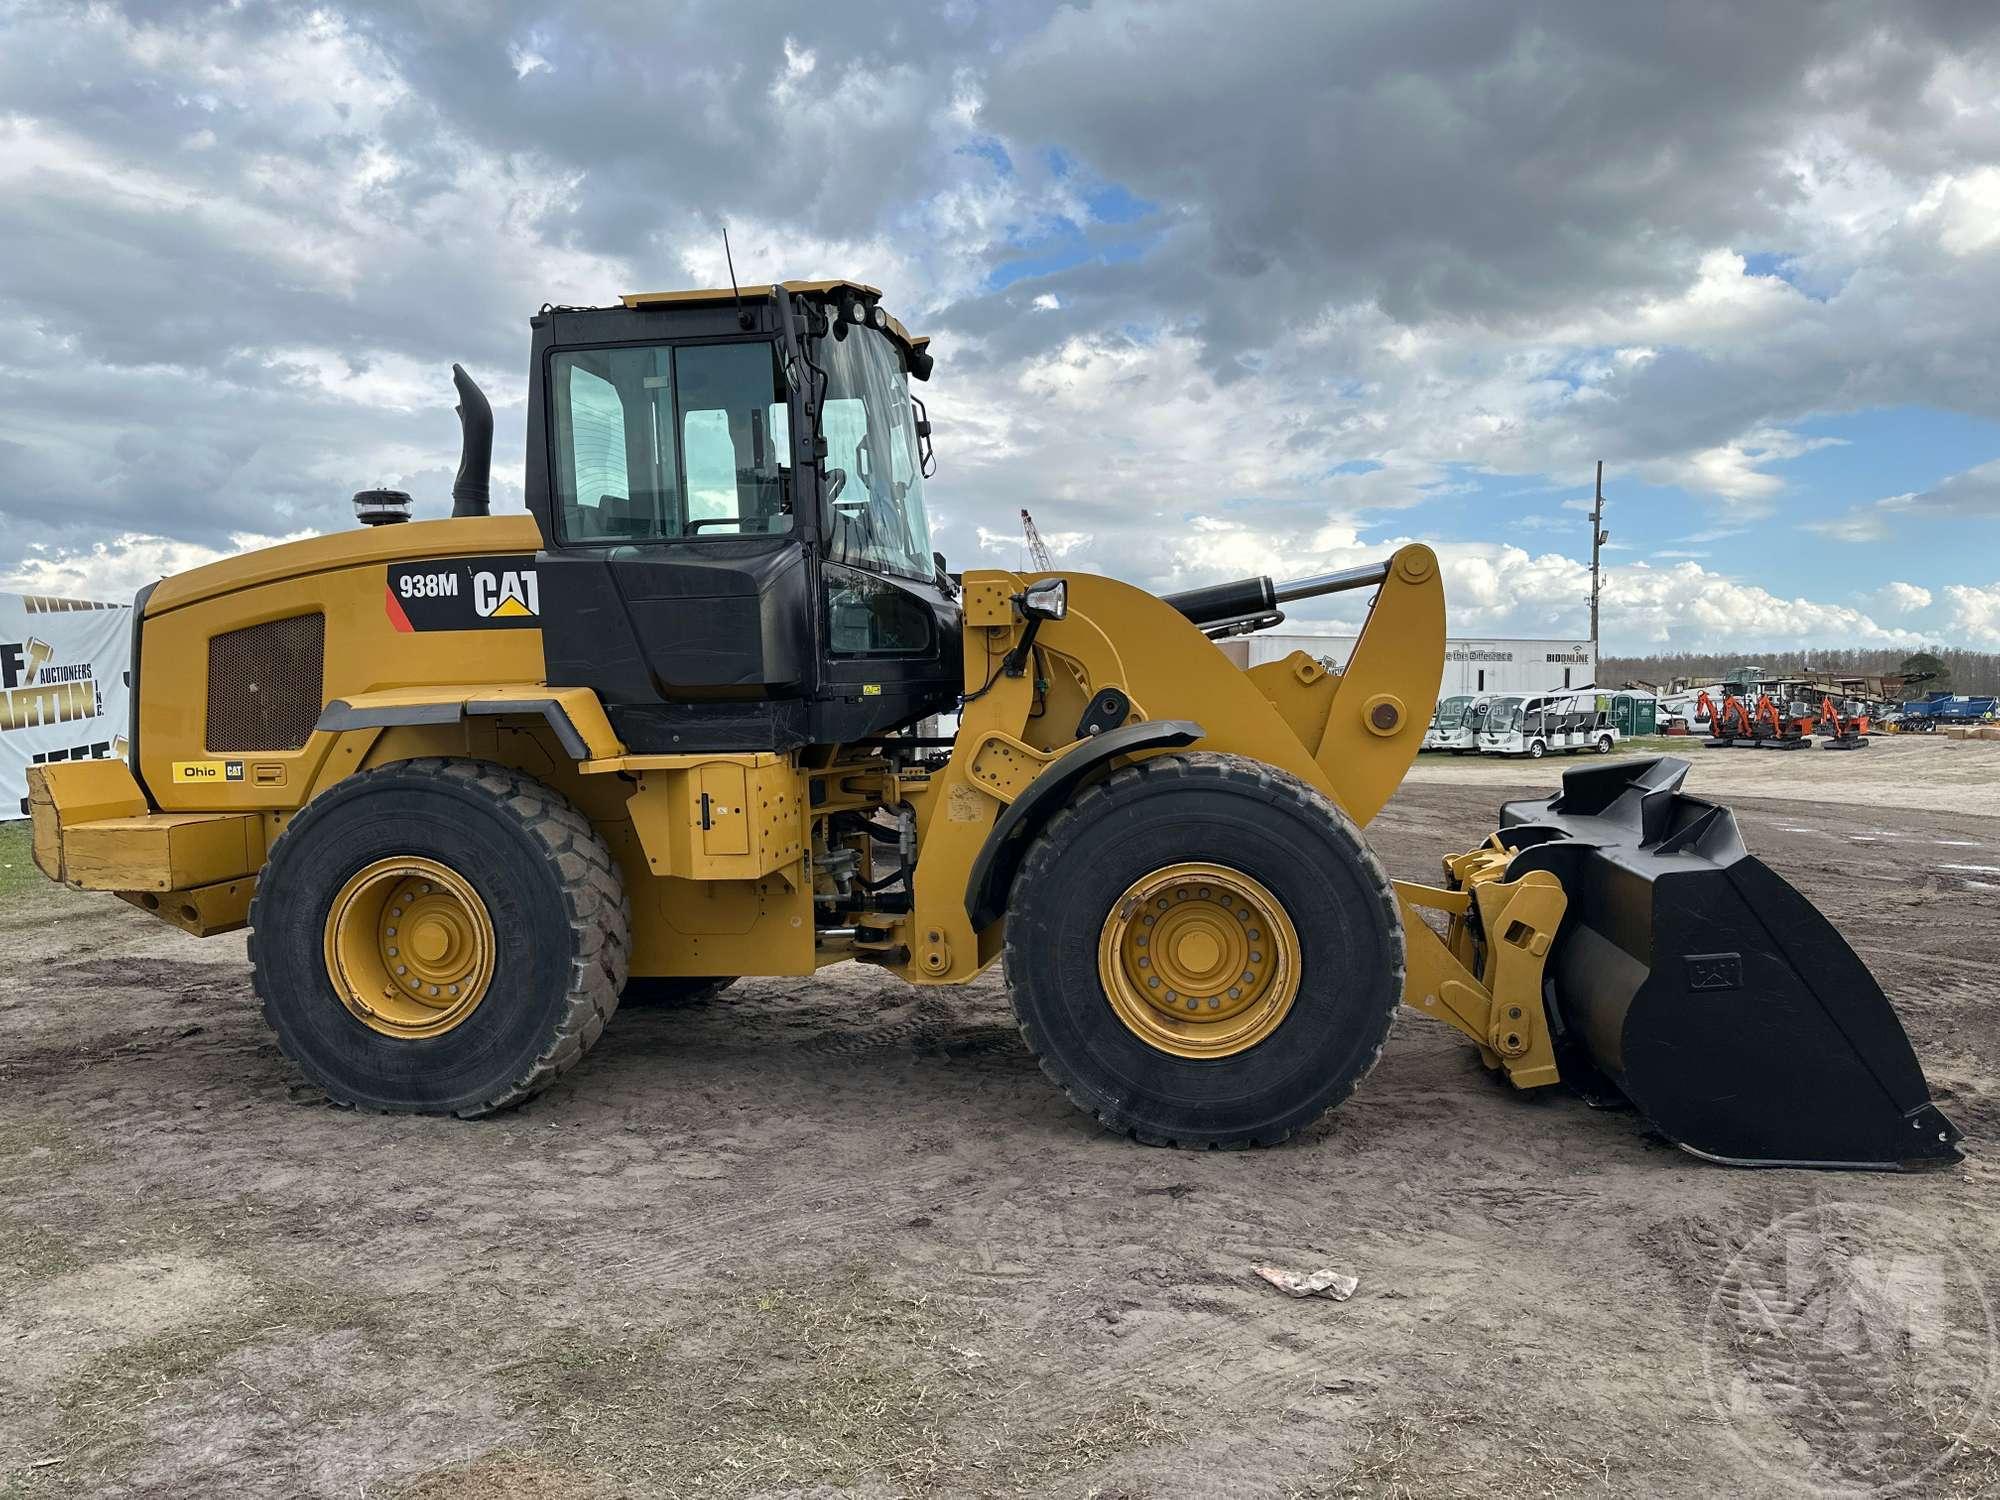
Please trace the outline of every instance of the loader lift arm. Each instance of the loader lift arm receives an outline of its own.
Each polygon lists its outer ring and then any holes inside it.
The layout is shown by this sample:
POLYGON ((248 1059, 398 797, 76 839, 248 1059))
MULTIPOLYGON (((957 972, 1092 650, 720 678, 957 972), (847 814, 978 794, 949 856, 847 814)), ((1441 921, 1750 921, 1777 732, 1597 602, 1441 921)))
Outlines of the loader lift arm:
MULTIPOLYGON (((916 877, 909 976, 963 982, 997 951, 999 920, 1024 849, 1078 787, 1078 756, 1101 776, 1115 763, 1092 741, 1140 722, 1184 721, 1202 726, 1199 750, 1244 756, 1298 777, 1364 827, 1390 798, 1419 750, 1442 674, 1445 626, 1442 582, 1430 548, 1414 544, 1375 564, 1284 584, 1254 578, 1163 598, 1104 577, 971 572, 965 579, 964 681, 970 685, 951 762, 915 797, 925 835, 916 877), (1303 652, 1244 671, 1202 634, 1205 627, 1275 601, 1374 588, 1365 624, 1343 671, 1332 672, 1303 652), (1020 607, 1032 582, 1062 579, 1066 593, 1061 618, 1032 619, 1020 607), (1016 677, 1005 668, 1032 627, 1031 663, 1016 677), (1035 816, 1006 816, 1021 802, 1030 803, 1035 816), (1107 723, 1099 707, 1109 696, 1117 710, 1107 723)), ((1115 757, 1119 763, 1170 747, 1162 741, 1115 757)))

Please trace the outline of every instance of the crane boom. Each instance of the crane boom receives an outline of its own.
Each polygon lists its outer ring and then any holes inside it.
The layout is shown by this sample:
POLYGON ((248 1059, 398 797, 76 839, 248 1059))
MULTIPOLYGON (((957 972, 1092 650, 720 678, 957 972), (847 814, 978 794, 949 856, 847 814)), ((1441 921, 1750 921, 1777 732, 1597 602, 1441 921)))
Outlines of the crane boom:
POLYGON ((1021 519, 1030 559, 1035 571, 1053 571, 1052 557, 1037 528, 1029 510, 1022 508, 1021 519))

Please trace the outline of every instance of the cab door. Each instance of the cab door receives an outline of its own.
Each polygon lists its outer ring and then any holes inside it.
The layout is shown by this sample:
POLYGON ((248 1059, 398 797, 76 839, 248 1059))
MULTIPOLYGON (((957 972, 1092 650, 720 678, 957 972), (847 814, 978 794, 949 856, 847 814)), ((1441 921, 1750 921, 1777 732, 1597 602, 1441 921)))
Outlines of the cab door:
POLYGON ((812 651, 807 563, 798 529, 790 455, 788 407, 773 341, 737 339, 558 348, 548 363, 552 543, 540 564, 550 604, 544 634, 551 683, 595 687, 608 704, 798 695, 811 687, 812 651))

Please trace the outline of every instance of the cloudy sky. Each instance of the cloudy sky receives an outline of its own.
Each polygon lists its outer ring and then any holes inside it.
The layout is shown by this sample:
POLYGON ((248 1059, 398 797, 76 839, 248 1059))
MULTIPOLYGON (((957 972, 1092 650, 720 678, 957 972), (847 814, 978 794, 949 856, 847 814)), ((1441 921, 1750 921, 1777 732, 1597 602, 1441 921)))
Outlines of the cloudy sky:
POLYGON ((448 364, 463 360, 495 398, 499 503, 518 507, 528 314, 539 305, 720 281, 726 222, 744 281, 842 274, 873 282, 940 355, 929 395, 942 465, 931 500, 953 566, 1020 562, 1018 510, 1027 505, 1064 562, 1165 588, 1256 572, 1295 577, 1424 538, 1446 555, 1454 629, 1466 633, 1579 634, 1585 630, 1592 462, 1608 464, 1606 649, 2000 641, 2000 7, 1982 0, 1686 0, 1654 6, 1403 1, 761 4, 745 0, 96 5, 0 1, 0 510, 0 585, 104 596, 261 539, 348 526, 352 490, 386 482, 442 513, 457 453, 448 364))

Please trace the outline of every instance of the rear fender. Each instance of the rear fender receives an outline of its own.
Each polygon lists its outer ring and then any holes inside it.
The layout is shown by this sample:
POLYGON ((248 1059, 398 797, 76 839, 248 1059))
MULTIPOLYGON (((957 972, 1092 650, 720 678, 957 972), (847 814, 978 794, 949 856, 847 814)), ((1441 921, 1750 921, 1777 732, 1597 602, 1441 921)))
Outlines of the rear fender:
POLYGON ((537 685, 441 686, 367 693, 331 701, 325 708, 316 728, 334 734, 361 729, 457 724, 473 718, 540 718, 565 752, 575 761, 613 759, 623 750, 596 695, 587 689, 552 689, 537 685))

